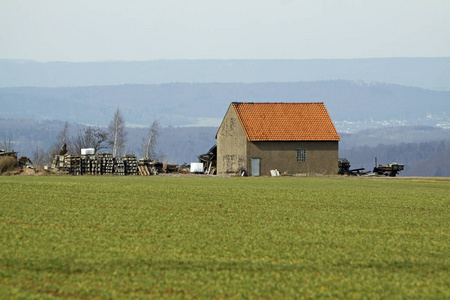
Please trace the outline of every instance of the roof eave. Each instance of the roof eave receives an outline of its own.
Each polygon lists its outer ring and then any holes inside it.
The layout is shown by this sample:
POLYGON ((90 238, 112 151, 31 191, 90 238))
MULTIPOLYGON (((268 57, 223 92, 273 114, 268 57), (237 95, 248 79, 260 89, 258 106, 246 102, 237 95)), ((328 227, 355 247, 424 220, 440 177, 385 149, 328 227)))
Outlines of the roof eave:
POLYGON ((293 140, 278 140, 260 139, 246 139, 250 142, 338 142, 341 140, 339 139, 326 139, 322 140, 316 139, 311 139, 293 140))

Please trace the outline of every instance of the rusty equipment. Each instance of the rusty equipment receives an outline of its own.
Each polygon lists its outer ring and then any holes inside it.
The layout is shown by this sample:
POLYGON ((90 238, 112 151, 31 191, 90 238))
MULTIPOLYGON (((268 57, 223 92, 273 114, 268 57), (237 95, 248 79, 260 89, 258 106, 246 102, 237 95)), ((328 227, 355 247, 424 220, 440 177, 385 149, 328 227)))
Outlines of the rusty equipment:
POLYGON ((34 168, 31 160, 27 157, 20 157, 18 160, 19 165, 23 167, 24 166, 32 169, 34 168))
POLYGON ((381 164, 377 166, 377 157, 375 157, 375 166, 372 172, 378 175, 384 175, 386 176, 395 177, 399 172, 404 170, 404 164, 399 164, 394 162, 390 164, 386 165, 381 165, 381 164))
POLYGON ((209 153, 203 154, 198 156, 198 162, 203 163, 204 169, 204 174, 214 174, 216 173, 217 165, 217 145, 215 145, 207 152, 209 153))
POLYGON ((351 166, 349 161, 345 158, 339 158, 338 161, 338 169, 339 167, 338 174, 340 175, 359 176, 368 174, 370 172, 364 172, 365 168, 350 169, 351 166))
POLYGON ((386 165, 381 165, 381 163, 378 167, 374 167, 373 172, 374 173, 379 175, 383 175, 393 177, 395 177, 399 172, 404 170, 404 165, 402 164, 398 164, 394 162, 393 163, 386 165))

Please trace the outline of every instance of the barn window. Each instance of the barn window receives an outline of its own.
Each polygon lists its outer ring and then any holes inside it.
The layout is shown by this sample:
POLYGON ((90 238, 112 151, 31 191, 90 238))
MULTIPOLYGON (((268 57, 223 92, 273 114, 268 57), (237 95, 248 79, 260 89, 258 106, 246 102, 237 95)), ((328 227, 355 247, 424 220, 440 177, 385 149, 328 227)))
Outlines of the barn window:
POLYGON ((305 162, 306 160, 306 149, 297 149, 297 161, 301 162, 305 162))

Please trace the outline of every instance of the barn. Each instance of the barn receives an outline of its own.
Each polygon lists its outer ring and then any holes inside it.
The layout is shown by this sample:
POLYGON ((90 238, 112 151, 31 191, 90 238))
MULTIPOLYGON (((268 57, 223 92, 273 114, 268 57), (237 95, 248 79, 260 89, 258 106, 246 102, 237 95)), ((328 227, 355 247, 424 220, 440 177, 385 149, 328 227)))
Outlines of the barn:
POLYGON ((324 104, 320 103, 248 103, 232 102, 229 107, 216 135, 217 143, 217 174, 227 174, 245 171, 251 176, 270 175, 270 170, 276 169, 285 174, 338 174, 338 145, 340 138, 324 104))

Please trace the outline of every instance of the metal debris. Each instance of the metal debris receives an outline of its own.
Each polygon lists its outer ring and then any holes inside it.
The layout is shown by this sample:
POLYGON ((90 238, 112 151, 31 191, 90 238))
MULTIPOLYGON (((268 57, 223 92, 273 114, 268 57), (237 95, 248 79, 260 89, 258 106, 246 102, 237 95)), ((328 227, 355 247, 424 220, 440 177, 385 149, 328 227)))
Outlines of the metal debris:
POLYGON ((198 159, 200 163, 203 163, 204 169, 204 174, 216 174, 217 166, 217 145, 215 145, 205 154, 200 155, 199 154, 198 159))

